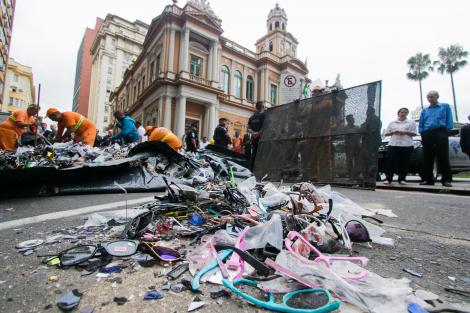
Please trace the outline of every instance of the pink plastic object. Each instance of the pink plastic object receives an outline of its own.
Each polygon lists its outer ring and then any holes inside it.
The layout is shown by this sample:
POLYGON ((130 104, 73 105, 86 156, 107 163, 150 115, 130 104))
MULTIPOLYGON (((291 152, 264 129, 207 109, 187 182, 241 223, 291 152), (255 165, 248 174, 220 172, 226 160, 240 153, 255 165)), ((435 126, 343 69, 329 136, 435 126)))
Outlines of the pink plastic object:
POLYGON ((315 289, 320 287, 316 285, 311 282, 307 279, 284 267, 280 265, 274 261, 268 258, 265 261, 266 264, 271 267, 277 271, 282 273, 287 276, 293 279, 306 286, 315 289))
MULTIPOLYGON (((368 261, 367 257, 351 257, 329 256, 324 255, 299 233, 295 231, 290 231, 287 236, 284 242, 286 247, 293 255, 304 263, 309 264, 323 262, 327 267, 331 267, 332 261, 347 261, 359 264, 363 266, 367 265, 368 261), (310 260, 301 255, 291 247, 295 239, 299 239, 317 256, 314 260, 310 260)), ((342 278, 350 280, 361 280, 367 276, 367 272, 364 271, 354 275, 348 276, 344 276, 340 275, 342 278)))
POLYGON ((213 255, 216 259, 223 277, 226 279, 230 276, 225 265, 222 260, 220 256, 216 250, 214 246, 212 240, 209 244, 209 246, 213 255))
MULTIPOLYGON (((244 262, 237 253, 233 253, 231 257, 227 262, 228 268, 233 270, 240 269, 240 270, 237 274, 234 279, 238 279, 241 278, 244 272, 244 262)), ((235 247, 241 250, 244 250, 244 238, 246 233, 250 227, 246 226, 240 233, 236 242, 235 247)))

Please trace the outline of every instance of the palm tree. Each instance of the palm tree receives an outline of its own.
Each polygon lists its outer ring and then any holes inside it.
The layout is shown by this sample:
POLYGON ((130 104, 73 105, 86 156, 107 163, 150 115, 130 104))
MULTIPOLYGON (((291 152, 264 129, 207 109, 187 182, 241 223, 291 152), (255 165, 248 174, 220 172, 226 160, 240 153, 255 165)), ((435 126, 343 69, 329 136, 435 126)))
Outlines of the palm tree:
POLYGON ((420 52, 414 56, 410 57, 407 62, 409 67, 409 71, 407 74, 407 78, 411 80, 419 81, 420 92, 421 108, 423 108, 422 89, 422 85, 421 81, 426 78, 427 78, 429 74, 428 71, 433 71, 429 54, 424 54, 420 52))
POLYGON ((454 84, 453 73, 457 71, 466 65, 468 61, 464 60, 468 57, 468 52, 464 50, 462 46, 455 44, 445 48, 440 47, 439 50, 438 56, 440 60, 434 61, 433 65, 437 66, 437 70, 442 74, 445 72, 450 74, 452 87, 453 99, 454 103, 455 119, 458 122, 457 106, 456 101, 454 84))

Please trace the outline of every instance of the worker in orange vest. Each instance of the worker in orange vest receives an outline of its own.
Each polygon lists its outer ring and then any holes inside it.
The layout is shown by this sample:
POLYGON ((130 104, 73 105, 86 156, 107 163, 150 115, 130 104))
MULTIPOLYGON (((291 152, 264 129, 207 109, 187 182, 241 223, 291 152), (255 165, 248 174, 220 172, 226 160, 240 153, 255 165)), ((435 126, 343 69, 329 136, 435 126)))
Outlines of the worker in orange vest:
POLYGON ((146 126, 145 129, 146 133, 144 134, 149 137, 147 141, 158 141, 163 142, 167 144, 172 148, 176 150, 180 150, 182 147, 182 143, 178 137, 170 130, 164 127, 146 126))
POLYGON ((73 134, 73 138, 74 142, 80 142, 86 145, 93 146, 95 141, 96 133, 96 129, 93 123, 82 115, 78 113, 74 112, 60 112, 55 108, 51 108, 47 111, 46 116, 52 120, 58 122, 58 127, 57 134, 54 140, 55 142, 59 142, 66 141, 71 139, 73 134), (67 131, 64 134, 64 129, 67 131))
POLYGON ((38 113, 38 109, 35 105, 30 105, 26 111, 18 110, 13 113, 4 121, 0 125, 0 149, 8 151, 15 151, 17 147, 18 138, 25 133, 27 128, 36 125, 36 121, 34 117, 38 113))

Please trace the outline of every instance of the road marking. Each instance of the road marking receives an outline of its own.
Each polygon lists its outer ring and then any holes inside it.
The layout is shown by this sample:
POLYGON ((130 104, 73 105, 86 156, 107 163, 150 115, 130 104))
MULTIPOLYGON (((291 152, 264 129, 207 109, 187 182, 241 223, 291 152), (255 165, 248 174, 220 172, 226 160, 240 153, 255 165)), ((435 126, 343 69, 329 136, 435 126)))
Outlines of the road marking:
MULTIPOLYGON (((115 202, 91 206, 85 207, 69 210, 50 213, 24 218, 9 221, 0 223, 0 231, 3 230, 43 222, 45 221, 59 219, 73 216, 107 210, 126 206, 126 201, 119 201, 115 202)), ((129 200, 127 202, 128 207, 131 206, 149 202, 155 199, 154 197, 145 197, 141 198, 129 200)))

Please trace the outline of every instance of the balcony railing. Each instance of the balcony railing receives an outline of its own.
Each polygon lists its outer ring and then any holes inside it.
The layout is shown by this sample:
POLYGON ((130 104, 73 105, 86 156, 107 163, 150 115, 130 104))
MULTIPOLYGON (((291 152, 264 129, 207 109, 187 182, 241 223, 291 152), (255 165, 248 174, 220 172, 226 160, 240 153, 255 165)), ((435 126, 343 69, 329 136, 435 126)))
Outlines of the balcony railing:
POLYGON ((190 80, 199 84, 205 85, 210 87, 211 86, 211 82, 208 80, 198 76, 191 74, 189 74, 189 80, 190 80))

